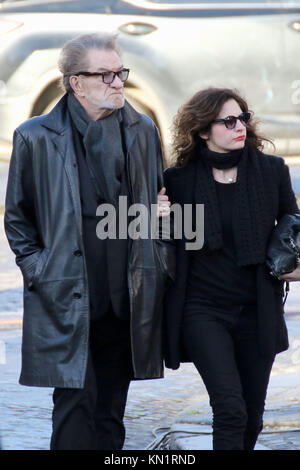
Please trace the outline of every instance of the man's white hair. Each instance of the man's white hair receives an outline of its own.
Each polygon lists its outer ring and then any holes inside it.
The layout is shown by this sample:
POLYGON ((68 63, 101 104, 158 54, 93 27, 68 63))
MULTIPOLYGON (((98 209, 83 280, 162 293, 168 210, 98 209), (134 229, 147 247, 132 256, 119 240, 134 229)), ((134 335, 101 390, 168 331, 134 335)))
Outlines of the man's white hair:
POLYGON ((70 76, 81 71, 86 71, 88 66, 86 58, 87 58, 87 52, 94 49, 107 50, 111 50, 116 52, 120 57, 121 52, 117 44, 117 33, 90 33, 92 34, 87 34, 76 37, 68 41, 63 47, 60 54, 58 62, 58 67, 62 74, 61 86, 66 92, 73 93, 73 89, 70 85, 69 80, 70 76))

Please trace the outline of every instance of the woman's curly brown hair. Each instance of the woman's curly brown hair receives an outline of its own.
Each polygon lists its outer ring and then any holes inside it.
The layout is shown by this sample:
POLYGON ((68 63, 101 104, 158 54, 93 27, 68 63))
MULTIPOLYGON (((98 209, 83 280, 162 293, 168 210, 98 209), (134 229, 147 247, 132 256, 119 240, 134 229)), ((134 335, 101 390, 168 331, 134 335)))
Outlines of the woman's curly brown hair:
MULTIPOLYGON (((248 106, 245 100, 242 98, 237 90, 218 88, 208 88, 198 92, 185 104, 179 110, 173 121, 173 138, 172 159, 171 161, 173 166, 182 167, 186 165, 196 157, 196 148, 199 143, 205 145, 205 141, 200 137, 200 133, 204 134, 210 131, 211 124, 218 116, 222 107, 228 100, 233 99, 238 103, 243 113, 249 111, 248 106)), ((249 124, 247 124, 247 133, 246 142, 261 150, 262 150, 264 141, 273 144, 270 140, 258 134, 257 129, 258 122, 251 117, 249 124)))

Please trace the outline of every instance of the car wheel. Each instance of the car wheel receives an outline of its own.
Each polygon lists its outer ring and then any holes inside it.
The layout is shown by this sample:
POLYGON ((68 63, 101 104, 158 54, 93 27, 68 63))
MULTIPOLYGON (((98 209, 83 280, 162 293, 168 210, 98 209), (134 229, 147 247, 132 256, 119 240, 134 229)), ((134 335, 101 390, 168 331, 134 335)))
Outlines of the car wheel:
POLYGON ((59 82, 54 82, 48 86, 43 92, 37 100, 34 105, 31 113, 31 117, 43 114, 50 112, 55 105, 63 95, 64 93, 60 87, 59 82))

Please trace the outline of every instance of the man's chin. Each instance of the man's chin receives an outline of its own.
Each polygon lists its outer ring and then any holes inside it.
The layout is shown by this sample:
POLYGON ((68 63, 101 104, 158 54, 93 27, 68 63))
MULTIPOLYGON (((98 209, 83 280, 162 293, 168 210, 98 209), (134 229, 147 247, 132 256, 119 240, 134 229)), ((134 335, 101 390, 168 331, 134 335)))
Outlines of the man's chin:
POLYGON ((121 97, 120 100, 119 98, 115 104, 113 109, 119 109, 123 107, 124 107, 125 101, 125 97, 121 97))
POLYGON ((95 106, 102 110, 106 109, 107 110, 114 110, 119 109, 123 107, 125 103, 125 97, 123 96, 119 97, 114 100, 106 101, 99 101, 101 100, 92 99, 87 97, 87 100, 95 106))
POLYGON ((123 107, 125 103, 125 97, 121 96, 123 97, 119 97, 114 100, 103 102, 101 106, 99 106, 103 109, 107 109, 112 110, 119 109, 123 107))

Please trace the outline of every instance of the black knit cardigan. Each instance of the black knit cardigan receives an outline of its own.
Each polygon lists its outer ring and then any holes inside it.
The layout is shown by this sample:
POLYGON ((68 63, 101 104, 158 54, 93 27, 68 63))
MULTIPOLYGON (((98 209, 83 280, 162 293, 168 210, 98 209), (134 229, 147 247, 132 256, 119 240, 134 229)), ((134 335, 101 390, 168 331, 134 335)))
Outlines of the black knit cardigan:
MULTIPOLYGON (((288 348, 288 336, 283 314, 283 283, 272 277, 268 271, 263 258, 261 263, 257 263, 257 308, 260 350, 262 355, 273 355, 288 348)), ((181 327, 187 277, 188 276, 191 251, 185 250, 187 240, 183 237, 179 240, 175 240, 176 248, 176 276, 175 281, 168 289, 166 294, 164 323, 165 339, 164 337, 165 363, 166 367, 177 369, 182 361, 190 361, 182 347, 181 338, 181 327)), ((268 182, 272 181, 272 191, 266 191, 266 207, 270 207, 273 215, 271 218, 269 213, 264 214, 268 225, 264 227, 263 239, 259 241, 263 244, 265 254, 269 238, 275 224, 283 215, 299 213, 295 195, 292 189, 289 170, 283 158, 259 152, 259 165, 262 179, 268 182)), ((195 203, 198 179, 197 174, 198 168, 196 160, 192 160, 184 167, 172 167, 165 170, 164 175, 164 184, 166 188, 166 192, 172 204, 176 203, 182 206, 195 203)), ((205 236, 214 231, 210 226, 209 218, 205 218, 205 236)), ((204 203, 200 199, 196 203, 204 203)), ((240 231, 244 230, 241 224, 240 231)), ((210 242, 206 238, 205 243, 210 242)))

